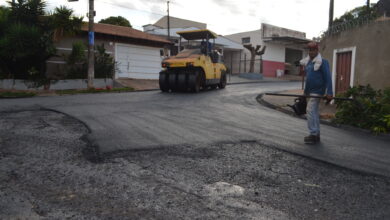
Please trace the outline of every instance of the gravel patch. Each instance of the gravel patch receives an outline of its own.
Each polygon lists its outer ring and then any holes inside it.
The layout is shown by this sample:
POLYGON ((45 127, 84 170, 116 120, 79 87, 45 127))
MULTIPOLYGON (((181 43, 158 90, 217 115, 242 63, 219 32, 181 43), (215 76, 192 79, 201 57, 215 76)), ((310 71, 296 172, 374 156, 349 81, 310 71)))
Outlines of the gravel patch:
POLYGON ((91 147, 85 137, 89 130, 77 120, 61 113, 49 111, 0 112, 0 219, 188 219, 390 219, 390 179, 383 177, 363 174, 295 155, 256 143, 219 143, 208 145, 163 146, 154 149, 119 152, 107 155, 98 162, 87 160, 91 147))

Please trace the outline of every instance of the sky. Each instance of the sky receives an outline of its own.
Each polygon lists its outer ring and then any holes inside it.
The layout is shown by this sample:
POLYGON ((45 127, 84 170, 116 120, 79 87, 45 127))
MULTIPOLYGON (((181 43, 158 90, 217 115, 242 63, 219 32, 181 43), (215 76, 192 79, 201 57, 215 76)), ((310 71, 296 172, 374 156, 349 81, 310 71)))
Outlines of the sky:
MULTIPOLYGON (((329 4, 329 0, 170 0, 170 16, 206 23, 208 28, 220 35, 227 35, 241 32, 257 30, 261 28, 261 23, 265 23, 299 31, 305 32, 308 38, 318 37, 322 32, 326 30, 328 24, 329 4)), ((154 23, 163 16, 167 15, 167 0, 95 0, 95 7, 96 13, 95 22, 110 16, 122 16, 129 20, 133 28, 141 30, 143 25, 154 23)), ((78 2, 68 2, 68 0, 46 0, 48 10, 52 10, 61 5, 65 5, 73 9, 75 14, 86 18, 86 14, 88 10, 88 0, 78 0, 78 2)), ((337 17, 354 8, 366 4, 366 0, 335 0, 334 16, 337 17)), ((6 5, 6 0, 0 0, 0 5, 6 5)), ((375 3, 379 0, 371 0, 371 3, 375 3)))

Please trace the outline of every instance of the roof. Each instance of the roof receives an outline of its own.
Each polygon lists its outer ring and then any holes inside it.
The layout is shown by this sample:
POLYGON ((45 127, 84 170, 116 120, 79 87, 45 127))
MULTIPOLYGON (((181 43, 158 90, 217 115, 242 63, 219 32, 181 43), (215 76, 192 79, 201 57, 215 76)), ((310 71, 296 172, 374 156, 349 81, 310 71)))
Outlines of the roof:
MULTIPOLYGON (((170 28, 170 37, 173 38, 177 38, 181 37, 176 33, 178 32, 192 30, 198 30, 200 29, 195 27, 192 27, 188 28, 170 28)), ((167 35, 168 30, 166 29, 160 29, 156 28, 156 29, 144 31, 147 33, 155 35, 161 35, 162 37, 166 37, 167 35)))
POLYGON ((243 45, 229 39, 223 36, 218 36, 218 37, 215 42, 218 44, 224 45, 224 46, 225 49, 229 48, 227 49, 232 49, 239 50, 244 49, 243 45))
POLYGON ((292 37, 287 36, 284 36, 280 37, 275 37, 263 38, 264 42, 272 42, 285 43, 302 44, 306 44, 310 42, 311 42, 311 40, 302 38, 292 37))
MULTIPOLYGON (((199 22, 183 19, 171 16, 169 16, 170 24, 170 28, 176 28, 195 27, 201 29, 206 29, 207 27, 207 25, 208 24, 199 22)), ((161 18, 155 23, 153 25, 159 26, 163 28, 168 28, 167 26, 167 22, 168 16, 164 16, 161 18)))
MULTIPOLYGON (((127 27, 108 24, 95 23, 94 26, 94 32, 97 33, 123 37, 127 38, 136 39, 154 42, 169 44, 171 44, 171 42, 165 39, 158 36, 153 35, 131 28, 127 27)), ((82 27, 81 28, 82 31, 88 31, 88 23, 83 23, 82 27)))
POLYGON ((218 37, 218 35, 211 31, 207 29, 199 29, 201 30, 198 30, 182 31, 176 33, 180 35, 180 36, 187 40, 191 40, 204 39, 208 38, 210 39, 214 39, 218 37))
MULTIPOLYGON (((215 38, 215 43, 222 46, 226 49, 241 50, 245 48, 241 45, 241 44, 234 41, 223 36, 217 36, 216 40, 215 38)), ((191 27, 189 28, 171 28, 170 31, 170 37, 173 38, 177 38, 181 37, 176 33, 179 32, 193 30, 199 30, 199 29, 195 27, 191 27)), ((150 30, 146 32, 152 34, 157 35, 161 35, 162 37, 166 37, 167 35, 167 29, 153 29, 155 30, 150 30)))

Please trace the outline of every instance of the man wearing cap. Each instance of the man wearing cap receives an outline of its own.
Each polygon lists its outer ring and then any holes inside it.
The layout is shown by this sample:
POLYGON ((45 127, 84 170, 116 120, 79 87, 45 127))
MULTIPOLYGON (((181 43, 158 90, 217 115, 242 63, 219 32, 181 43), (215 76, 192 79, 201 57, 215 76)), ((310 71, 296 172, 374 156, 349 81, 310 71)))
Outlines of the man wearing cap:
POLYGON ((309 132, 309 136, 304 137, 304 142, 308 144, 314 144, 320 141, 320 128, 319 111, 319 107, 320 99, 326 95, 325 97, 328 101, 332 100, 333 96, 332 85, 332 81, 330 71, 329 64, 327 60, 322 58, 319 52, 319 48, 318 43, 314 42, 310 42, 307 46, 309 50, 309 56, 301 60, 299 63, 305 67, 306 76, 306 80, 304 92, 304 95, 311 96, 317 96, 320 98, 309 98, 307 105, 307 121, 309 132))

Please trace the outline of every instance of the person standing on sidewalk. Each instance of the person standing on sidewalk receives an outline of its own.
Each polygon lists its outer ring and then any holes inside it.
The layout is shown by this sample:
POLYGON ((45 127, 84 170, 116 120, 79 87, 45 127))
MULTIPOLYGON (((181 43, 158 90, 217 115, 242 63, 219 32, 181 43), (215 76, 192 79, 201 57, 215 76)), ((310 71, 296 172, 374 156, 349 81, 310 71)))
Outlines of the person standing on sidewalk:
POLYGON ((314 42, 310 42, 307 46, 309 50, 309 56, 301 60, 300 64, 304 66, 306 74, 306 79, 304 91, 304 95, 311 96, 317 96, 320 98, 309 98, 307 105, 307 121, 309 133, 309 136, 304 137, 304 142, 308 144, 314 144, 320 141, 320 129, 319 108, 319 104, 321 99, 326 94, 325 98, 329 101, 331 101, 333 97, 332 85, 332 81, 330 71, 329 64, 327 60, 322 58, 319 52, 319 47, 318 43, 314 42))

